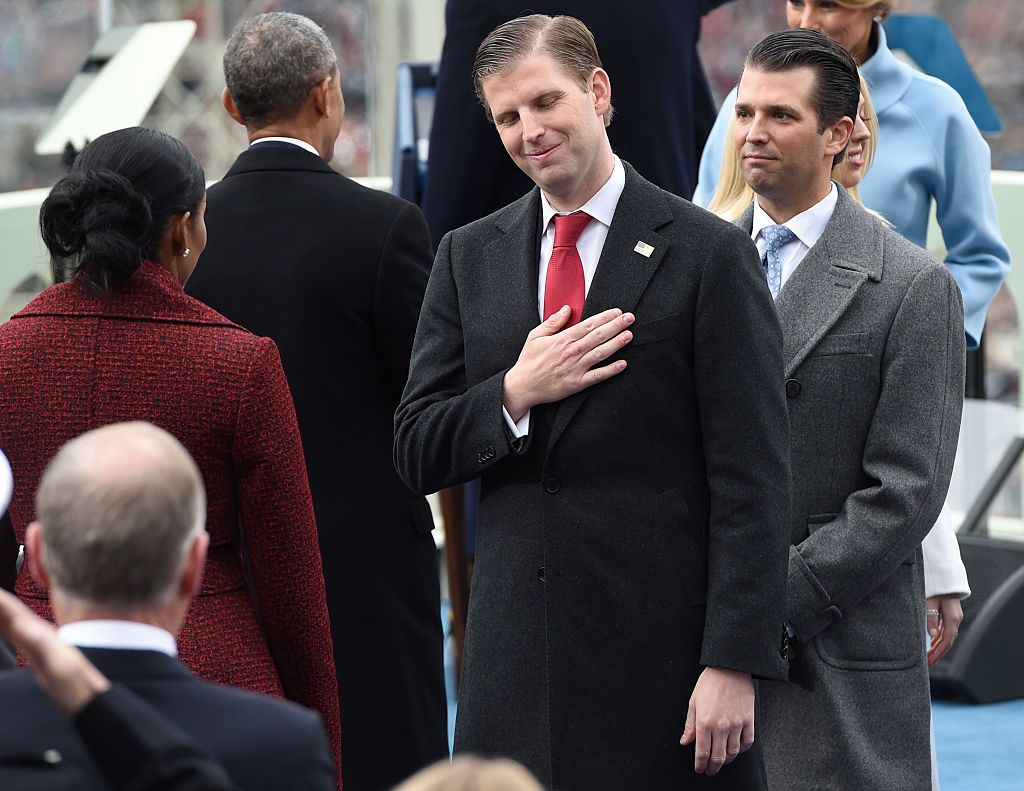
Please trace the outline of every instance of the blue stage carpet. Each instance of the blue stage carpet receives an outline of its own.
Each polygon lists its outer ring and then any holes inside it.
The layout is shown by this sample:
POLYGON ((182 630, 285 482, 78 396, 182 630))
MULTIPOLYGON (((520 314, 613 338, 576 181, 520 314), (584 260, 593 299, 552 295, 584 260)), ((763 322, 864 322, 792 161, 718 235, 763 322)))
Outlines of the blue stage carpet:
POLYGON ((933 702, 933 712, 941 791, 1021 791, 1024 787, 1024 699, 1008 702, 979 706, 938 701, 933 702))

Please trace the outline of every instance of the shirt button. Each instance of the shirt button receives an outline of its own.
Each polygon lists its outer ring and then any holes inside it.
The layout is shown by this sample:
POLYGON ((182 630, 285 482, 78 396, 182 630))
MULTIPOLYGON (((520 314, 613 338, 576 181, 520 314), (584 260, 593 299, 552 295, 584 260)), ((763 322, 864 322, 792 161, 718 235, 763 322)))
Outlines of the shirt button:
POLYGON ((546 492, 553 494, 559 492, 560 488, 560 481, 556 478, 552 477, 544 480, 543 487, 546 492))
POLYGON ((540 580, 540 581, 544 582, 545 580, 545 569, 546 568, 542 567, 538 569, 538 576, 540 580))

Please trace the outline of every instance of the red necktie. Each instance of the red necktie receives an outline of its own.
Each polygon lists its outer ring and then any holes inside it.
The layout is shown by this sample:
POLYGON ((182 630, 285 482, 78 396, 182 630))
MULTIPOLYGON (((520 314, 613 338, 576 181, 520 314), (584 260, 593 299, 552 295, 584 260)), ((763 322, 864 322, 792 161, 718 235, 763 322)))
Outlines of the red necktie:
POLYGON ((547 270, 544 301, 544 320, 560 309, 564 305, 569 305, 571 309, 571 317, 564 327, 572 326, 580 321, 585 300, 585 283, 582 262, 576 244, 579 237, 591 218, 588 214, 579 211, 569 214, 554 216, 555 229, 554 244, 547 270))

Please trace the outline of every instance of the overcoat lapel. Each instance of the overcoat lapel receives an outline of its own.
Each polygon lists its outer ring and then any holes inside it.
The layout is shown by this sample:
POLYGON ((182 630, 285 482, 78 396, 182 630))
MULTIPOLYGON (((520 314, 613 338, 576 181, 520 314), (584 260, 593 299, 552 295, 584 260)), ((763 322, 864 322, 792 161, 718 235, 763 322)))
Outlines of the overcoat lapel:
POLYGON ((500 334, 500 345, 494 350, 495 370, 509 369, 517 360, 527 336, 541 321, 538 312, 538 274, 540 207, 540 192, 536 188, 498 215, 495 221, 501 233, 482 248, 481 257, 491 265, 480 269, 488 279, 484 293, 495 295, 499 309, 496 319, 506 325, 507 331, 500 334))
MULTIPOLYGON (((868 279, 880 281, 882 272, 883 251, 879 223, 854 201, 842 187, 838 187, 838 199, 833 215, 820 239, 809 251, 779 293, 776 304, 784 336, 785 377, 790 377, 799 365, 835 324, 853 301, 858 291, 868 279)), ((736 223, 749 233, 752 228, 753 210, 751 206, 736 223)))
MULTIPOLYGON (((642 179, 630 165, 625 163, 626 179, 584 307, 582 320, 612 308, 619 308, 624 312, 633 311, 662 260, 669 246, 668 240, 655 231, 673 220, 673 215, 659 188, 642 179), (635 249, 641 242, 653 249, 647 257, 635 249)), ((559 402, 548 446, 549 451, 593 391, 592 386, 559 402)))

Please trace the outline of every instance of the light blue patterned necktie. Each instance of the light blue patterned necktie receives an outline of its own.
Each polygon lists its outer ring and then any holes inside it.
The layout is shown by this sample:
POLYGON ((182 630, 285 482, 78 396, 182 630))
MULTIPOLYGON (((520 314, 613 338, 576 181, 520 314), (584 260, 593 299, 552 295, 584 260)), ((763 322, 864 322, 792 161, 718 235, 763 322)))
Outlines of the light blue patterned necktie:
POLYGON ((781 285, 782 264, 779 255, 779 251, 782 246, 796 238, 796 234, 784 225, 768 225, 761 230, 761 235, 766 243, 765 252, 762 262, 764 266, 768 285, 773 299, 777 298, 781 285))

